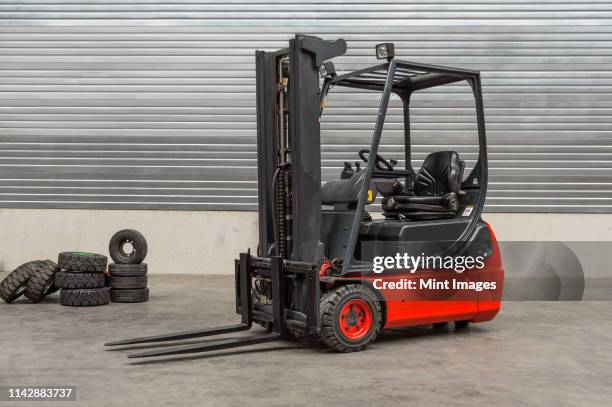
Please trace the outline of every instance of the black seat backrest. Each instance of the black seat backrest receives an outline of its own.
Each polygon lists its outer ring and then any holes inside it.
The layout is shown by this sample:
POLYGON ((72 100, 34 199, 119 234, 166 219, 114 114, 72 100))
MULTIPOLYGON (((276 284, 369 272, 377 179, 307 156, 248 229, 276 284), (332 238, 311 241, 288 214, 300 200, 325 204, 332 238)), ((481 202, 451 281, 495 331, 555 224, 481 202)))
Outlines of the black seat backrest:
POLYGON ((458 153, 454 151, 440 151, 429 154, 424 161, 422 167, 417 173, 413 185, 413 189, 416 196, 441 196, 451 192, 458 193, 460 189, 462 181, 464 168, 464 162, 459 157, 458 153))

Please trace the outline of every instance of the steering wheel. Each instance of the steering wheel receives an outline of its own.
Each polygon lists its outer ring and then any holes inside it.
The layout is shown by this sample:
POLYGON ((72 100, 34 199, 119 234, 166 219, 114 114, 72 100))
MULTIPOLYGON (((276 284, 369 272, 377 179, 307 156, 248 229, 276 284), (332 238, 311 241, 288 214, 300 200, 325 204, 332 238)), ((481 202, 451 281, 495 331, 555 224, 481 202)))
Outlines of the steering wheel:
MULTIPOLYGON (((378 170, 387 171, 392 171, 394 166, 388 161, 381 156, 382 155, 377 154, 375 158, 375 166, 378 170)), ((368 163, 368 158, 370 153, 370 149, 361 149, 358 153, 359 157, 366 163, 368 163), (367 158, 365 154, 369 154, 367 158)))

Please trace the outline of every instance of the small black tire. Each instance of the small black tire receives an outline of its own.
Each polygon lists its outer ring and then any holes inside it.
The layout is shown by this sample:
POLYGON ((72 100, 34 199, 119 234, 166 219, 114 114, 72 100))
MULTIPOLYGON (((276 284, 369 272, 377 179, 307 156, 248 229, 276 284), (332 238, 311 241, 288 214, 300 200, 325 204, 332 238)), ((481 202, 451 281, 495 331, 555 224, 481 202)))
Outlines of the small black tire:
POLYGON ((55 285, 62 289, 83 289, 100 288, 106 286, 106 275, 103 273, 92 273, 84 272, 76 273, 63 271, 56 274, 55 285))
POLYGON ((147 254, 148 248, 147 242, 144 236, 138 231, 130 229, 125 229, 119 231, 113 235, 109 243, 109 254, 116 264, 139 264, 144 260, 147 254), (130 252, 126 252, 123 247, 127 244, 131 244, 133 250, 130 252))
POLYGON ((61 269, 72 272, 92 272, 103 273, 106 271, 107 263, 107 257, 103 255, 99 254, 83 252, 61 252, 58 257, 58 264, 61 269))
POLYGON ((129 277, 121 276, 116 276, 111 275, 110 280, 110 284, 111 288, 116 289, 126 289, 130 290, 135 289, 142 289, 147 288, 148 282, 148 278, 146 275, 142 276, 127 276, 129 277))
MULTIPOLYGON (((352 285, 341 286, 331 291, 326 292, 322 297, 320 310, 321 316, 321 339, 324 344, 337 351, 346 353, 365 350, 376 339, 382 328, 382 307, 375 294, 366 286, 359 284, 350 284, 352 285), (351 304, 354 302, 358 303, 368 316, 369 323, 363 323, 366 329, 361 333, 353 338, 348 337, 340 326, 340 320, 344 317, 345 307, 349 307, 348 311, 351 319, 355 319, 355 327, 362 320, 361 311, 354 312, 351 304)), ((349 325, 353 325, 352 322, 347 322, 347 330, 349 325)))
POLYGON ((0 296, 7 304, 11 303, 24 294, 27 287, 27 283, 33 272, 33 267, 36 262, 29 262, 21 265, 12 271, 0 284, 0 296))
POLYGON ((48 295, 56 291, 54 288, 55 284, 56 273, 58 272, 59 268, 56 264, 48 260, 46 261, 40 261, 34 262, 32 269, 32 273, 26 285, 26 288, 24 294, 28 299, 34 303, 39 303, 48 295))
POLYGON ((123 290, 111 289, 111 301, 119 303, 136 303, 147 302, 149 299, 149 291, 148 287, 143 289, 123 290))
POLYGON ((101 287, 103 288, 87 289, 62 289, 60 292, 60 301, 62 305, 74 307, 87 307, 107 305, 110 301, 110 287, 101 287))
POLYGON ((112 263, 108 265, 108 270, 111 276, 126 277, 131 277, 142 276, 147 275, 148 271, 148 267, 146 263, 134 264, 118 264, 112 263))
POLYGON ((455 327, 455 329, 464 329, 468 327, 469 325, 469 321, 463 320, 461 321, 455 321, 454 325, 455 327))

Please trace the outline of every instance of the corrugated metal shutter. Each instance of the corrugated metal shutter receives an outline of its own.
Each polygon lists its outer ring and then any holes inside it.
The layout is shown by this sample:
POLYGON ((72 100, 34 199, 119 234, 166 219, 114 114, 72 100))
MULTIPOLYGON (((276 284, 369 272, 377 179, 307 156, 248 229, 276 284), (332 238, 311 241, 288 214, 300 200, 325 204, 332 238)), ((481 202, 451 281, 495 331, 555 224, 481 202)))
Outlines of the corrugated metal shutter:
MULTIPOLYGON (((487 204, 488 211, 546 211, 611 212, 612 200, 612 1, 575 2, 538 0, 387 1, 383 3, 335 0, 269 2, 244 0, 202 1, 182 0, 104 1, 40 0, 0 1, 0 207, 53 208, 255 209, 256 189, 254 50, 281 48, 294 32, 346 38, 350 53, 337 66, 348 71, 374 62, 373 47, 376 42, 394 41, 398 54, 409 60, 478 69, 483 72, 491 176, 487 204)), ((367 142, 374 122, 363 119, 374 114, 378 96, 343 93, 330 100, 330 114, 325 118, 324 172, 327 177, 338 174, 343 161, 356 156, 354 152, 367 142)), ((472 125, 467 96, 452 87, 447 94, 434 95, 439 105, 414 105, 418 113, 415 165, 429 151, 459 143, 472 125)), ((386 129, 384 153, 399 152, 400 110, 393 107, 386 129)), ((466 145, 458 150, 469 160, 472 154, 466 145)))

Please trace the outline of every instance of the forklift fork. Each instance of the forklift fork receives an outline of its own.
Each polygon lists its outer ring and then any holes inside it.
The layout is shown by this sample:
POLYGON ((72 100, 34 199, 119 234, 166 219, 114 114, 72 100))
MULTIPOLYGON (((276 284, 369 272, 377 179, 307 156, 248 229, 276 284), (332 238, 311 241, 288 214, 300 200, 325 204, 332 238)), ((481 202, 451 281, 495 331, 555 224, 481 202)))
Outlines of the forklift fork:
MULTIPOLYGON (((273 299, 272 332, 267 334, 242 338, 229 338, 213 341, 205 344, 185 345, 156 350, 135 354, 129 354, 127 358, 141 358, 206 352, 211 351, 252 345, 279 340, 284 337, 284 325, 281 299, 284 298, 282 292, 284 288, 282 272, 282 257, 272 257, 270 264, 271 268, 270 273, 272 281, 273 299)), ((250 253, 241 253, 239 261, 236 261, 236 288, 238 292, 236 305, 241 315, 241 323, 239 324, 161 335, 136 338, 106 343, 105 346, 120 346, 185 340, 250 330, 253 323, 253 306, 251 293, 252 259, 250 253)))
POLYGON ((264 343, 280 340, 282 338, 280 334, 276 333, 267 334, 244 338, 231 338, 214 341, 201 345, 192 345, 178 346, 167 349, 156 350, 134 354, 129 354, 127 358, 139 358, 154 357, 176 355, 198 353, 247 346, 264 343))

